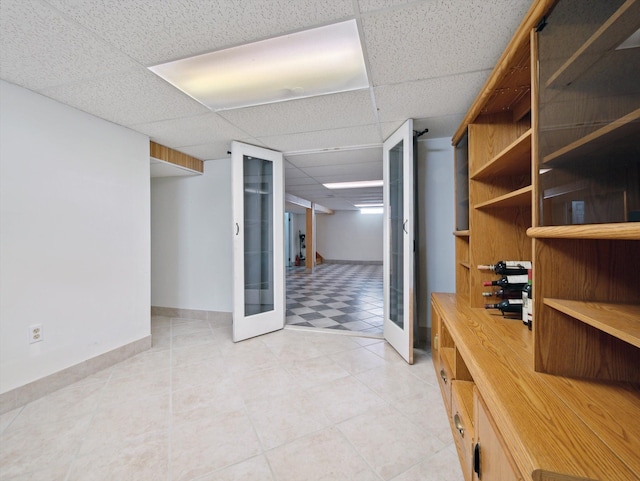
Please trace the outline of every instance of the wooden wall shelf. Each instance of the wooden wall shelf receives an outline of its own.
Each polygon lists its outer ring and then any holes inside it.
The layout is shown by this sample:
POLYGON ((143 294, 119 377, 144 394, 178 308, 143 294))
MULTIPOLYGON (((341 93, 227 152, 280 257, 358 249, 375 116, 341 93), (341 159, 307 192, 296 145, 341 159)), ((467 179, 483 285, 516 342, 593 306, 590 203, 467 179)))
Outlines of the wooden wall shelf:
POLYGON ((640 304, 607 303, 603 302, 587 302, 561 299, 545 298, 544 304, 579 320, 628 343, 640 348, 640 304))
POLYGON ((532 238, 545 239, 573 239, 616 240, 640 240, 640 223, 612 223, 608 224, 573 225, 559 226, 532 227, 527 230, 527 235, 532 238))
POLYGON ((546 87, 563 86, 571 83, 590 67, 596 63, 605 55, 636 31, 638 27, 637 20, 640 16, 640 3, 633 0, 628 0, 621 5, 614 14, 597 29, 555 73, 550 76, 546 83, 546 87))
POLYGON ((474 451, 485 468, 483 480, 579 481, 640 479, 640 423, 634 422, 640 415, 640 222, 636 221, 640 207, 638 140, 640 133, 640 105, 637 92, 637 49, 614 50, 639 26, 640 0, 582 2, 567 0, 533 0, 528 13, 451 140, 455 150, 456 294, 432 294, 432 355, 465 481, 479 481, 472 468, 474 451), (532 260, 534 313, 531 331, 519 320, 504 319, 498 311, 484 309, 483 281, 495 277, 474 267, 502 260, 532 260), (473 429, 471 445, 460 433, 461 417, 473 429), (441 369, 447 373, 447 384, 440 377, 441 369), (571 222, 591 222, 587 224, 561 225, 571 222))
POLYGON ((638 388, 622 383, 608 384, 557 376, 551 376, 535 372, 529 364, 533 341, 531 334, 521 323, 490 315, 484 310, 471 308, 459 302, 454 294, 433 294, 436 315, 446 330, 448 338, 466 362, 474 383, 491 412, 493 419, 507 446, 516 447, 510 451, 523 480, 579 481, 601 479, 635 479, 640 473, 640 461, 629 442, 640 440, 640 424, 615 416, 619 411, 632 417, 637 412, 638 388), (593 412, 594 398, 588 395, 608 396, 604 404, 615 408, 614 412, 593 412), (542 470, 550 473, 547 478, 536 477, 542 470), (624 453, 624 460, 619 457, 618 453, 624 453))
POLYGON ((523 188, 484 202, 474 205, 474 209, 504 208, 507 207, 512 207, 531 206, 532 198, 532 186, 528 186, 523 188))
POLYGON ((512 143, 471 176, 472 180, 484 180, 493 177, 503 176, 526 175, 531 172, 531 141, 532 131, 529 129, 512 143))
MULTIPOLYGON (((600 156, 609 151, 613 153, 612 157, 619 156, 621 147, 635 150, 637 148, 636 144, 626 146, 620 144, 621 139, 628 139, 632 137, 637 140, 635 136, 640 129, 639 123, 640 117, 640 108, 578 139, 550 154, 545 156, 543 160, 543 164, 551 164, 559 161, 566 162, 578 162, 588 160, 593 154, 600 156)), ((583 130, 585 126, 578 126, 577 130, 583 130)))

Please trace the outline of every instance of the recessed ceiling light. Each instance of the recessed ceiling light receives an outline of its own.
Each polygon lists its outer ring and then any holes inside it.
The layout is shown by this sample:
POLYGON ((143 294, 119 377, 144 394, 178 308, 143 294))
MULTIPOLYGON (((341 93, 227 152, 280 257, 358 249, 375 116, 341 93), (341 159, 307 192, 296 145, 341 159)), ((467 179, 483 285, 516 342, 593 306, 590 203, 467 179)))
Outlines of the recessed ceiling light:
POLYGON ((618 46, 615 50, 620 50, 632 48, 636 48, 640 47, 640 29, 638 29, 629 37, 618 46))
POLYGON ((378 187, 383 186, 383 180, 374 180, 372 181, 360 181, 350 182, 330 183, 326 183, 322 185, 329 189, 350 189, 355 188, 378 187))
POLYGON ((367 88, 369 84, 356 22, 350 20, 344 22, 282 36, 150 67, 151 71, 212 110, 224 110, 367 88))
POLYGON ((360 209, 361 214, 382 214, 383 212, 383 207, 376 207, 374 208, 364 208, 360 209))
POLYGON ((354 204, 354 207, 361 208, 367 208, 382 207, 384 206, 383 203, 371 203, 367 204, 354 204))

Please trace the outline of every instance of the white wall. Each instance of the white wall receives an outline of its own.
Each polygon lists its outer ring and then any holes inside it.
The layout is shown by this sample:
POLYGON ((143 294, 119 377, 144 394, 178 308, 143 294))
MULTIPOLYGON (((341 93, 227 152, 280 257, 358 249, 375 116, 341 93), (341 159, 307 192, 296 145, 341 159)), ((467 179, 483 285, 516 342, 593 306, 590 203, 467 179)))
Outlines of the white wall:
POLYGON ((0 81, 0 392, 5 392, 147 336, 150 332, 149 297, 150 293, 149 206, 149 143, 147 137, 66 106, 19 87, 0 81), (44 341, 33 345, 28 343, 28 325, 43 324, 44 341))
POLYGON ((453 235, 454 227, 454 159, 453 148, 448 137, 418 141, 418 165, 417 180, 419 188, 418 202, 419 214, 419 228, 418 251, 420 266, 420 282, 418 300, 419 326, 431 326, 430 296, 432 292, 455 292, 455 240, 453 235))
POLYGON ((205 162, 204 174, 200 176, 156 178, 151 180, 151 302, 153 306, 228 312, 232 312, 232 240, 231 163, 230 158, 205 162))
POLYGON ((317 213, 316 218, 317 244, 316 251, 326 259, 335 260, 362 261, 372 261, 383 262, 383 215, 379 214, 364 215, 357 211, 338 211, 331 215, 317 213))
MULTIPOLYGON (((292 214, 292 219, 291 226, 293 237, 293 246, 292 259, 295 263, 295 257, 301 253, 302 253, 302 257, 306 257, 306 248, 301 248, 300 240, 299 237, 300 233, 306 235, 306 214, 292 214)), ((305 240, 305 247, 306 245, 306 238, 305 240)), ((304 265, 304 262, 301 264, 304 265)))

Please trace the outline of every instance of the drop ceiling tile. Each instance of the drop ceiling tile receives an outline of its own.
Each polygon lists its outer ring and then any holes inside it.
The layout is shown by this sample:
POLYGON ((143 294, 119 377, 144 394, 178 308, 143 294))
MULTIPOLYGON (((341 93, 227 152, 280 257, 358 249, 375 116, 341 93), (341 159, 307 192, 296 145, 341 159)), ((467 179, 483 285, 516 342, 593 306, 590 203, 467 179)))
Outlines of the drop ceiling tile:
POLYGON ((370 80, 374 86, 423 79, 492 68, 507 44, 530 5, 530 0, 449 0, 412 4, 380 14, 363 16, 365 47, 368 54, 372 76, 370 80))
POLYGON ((335 211, 346 210, 359 210, 353 206, 352 203, 343 199, 335 198, 323 200, 322 205, 326 207, 335 211))
POLYGON ((381 143, 381 137, 377 125, 369 125, 347 128, 326 130, 314 132, 306 132, 293 134, 264 137, 258 138, 272 149, 284 152, 294 152, 306 150, 331 149, 338 147, 361 146, 381 143))
POLYGON ((432 79, 398 84, 380 86, 375 88, 376 101, 381 122, 402 121, 408 118, 420 118, 454 114, 467 111, 490 73, 489 70, 432 79))
POLYGON ((275 36, 321 24, 333 23, 354 16, 352 0, 324 0, 320 2, 313 0, 296 1, 294 6, 290 0, 245 0, 241 1, 215 0, 204 1, 190 0, 175 1, 131 0, 118 4, 102 0, 69 1, 65 0, 48 0, 51 4, 136 60, 148 66, 159 63, 275 36))
POLYGON ((336 165, 348 163, 382 162, 383 155, 382 146, 377 147, 357 149, 333 150, 306 154, 292 155, 287 157, 291 164, 301 168, 328 165, 336 165))
POLYGON ((118 124, 128 126, 154 121, 176 118, 211 112, 205 107, 168 84, 146 69, 140 68, 126 72, 98 78, 78 83, 43 89, 41 93, 54 99, 118 124))
POLYGON ((30 89, 35 90, 96 77, 110 72, 129 70, 137 66, 135 62, 43 2, 16 0, 1 0, 0 5, 0 71, 3 79, 30 89))
POLYGON ((306 180, 308 178, 307 174, 306 174, 297 168, 289 168, 285 167, 285 177, 289 179, 300 179, 301 182, 306 180))
POLYGON ((337 177, 339 181, 347 181, 353 178, 356 180, 377 180, 382 179, 383 169, 382 161, 376 163, 354 164, 350 163, 339 165, 312 167, 301 169, 306 174, 316 179, 323 179, 331 177, 337 177))
MULTIPOLYGON (((429 130, 427 133, 420 137, 420 139, 444 138, 451 138, 463 120, 465 113, 456 114, 433 117, 414 119, 414 130, 421 131, 425 129, 429 130)), ((385 138, 389 137, 405 122, 401 121, 394 121, 381 123, 381 127, 385 138)))
MULTIPOLYGON (((231 149, 231 138, 230 140, 226 140, 185 147, 180 147, 178 150, 184 153, 203 160, 217 160, 229 157, 228 151, 231 149)), ((250 141, 247 139, 233 139, 256 145, 256 141, 250 141)))
POLYGON ((446 116, 435 117, 423 119, 414 122, 414 129, 420 131, 425 128, 429 128, 429 132, 419 139, 447 138, 451 139, 463 120, 465 113, 463 113, 446 116))
MULTIPOLYGON (((399 128, 404 124, 404 120, 399 120, 397 121, 385 122, 381 122, 381 129, 383 134, 383 138, 386 139, 390 137, 399 128)), ((416 118, 414 121, 414 130, 418 130, 415 125, 416 118)))
POLYGON ((149 136, 151 140, 162 139, 163 145, 175 148, 213 143, 230 139, 246 139, 248 135, 215 113, 210 112, 194 116, 133 125, 130 127, 149 136))
POLYGON ((375 111, 372 103, 369 89, 313 97, 233 110, 219 112, 220 116, 253 136, 262 137, 293 133, 319 131, 323 130, 372 124, 376 122, 375 111))
MULTIPOLYGON (((384 10, 401 6, 403 6, 409 3, 417 3, 412 0, 358 0, 360 13, 369 13, 380 10, 384 10)), ((435 8, 440 0, 422 0, 422 3, 428 4, 431 8, 435 8)))
POLYGON ((316 185, 318 182, 311 178, 306 176, 302 177, 291 177, 285 173, 285 182, 287 186, 292 186, 301 187, 305 186, 316 185))

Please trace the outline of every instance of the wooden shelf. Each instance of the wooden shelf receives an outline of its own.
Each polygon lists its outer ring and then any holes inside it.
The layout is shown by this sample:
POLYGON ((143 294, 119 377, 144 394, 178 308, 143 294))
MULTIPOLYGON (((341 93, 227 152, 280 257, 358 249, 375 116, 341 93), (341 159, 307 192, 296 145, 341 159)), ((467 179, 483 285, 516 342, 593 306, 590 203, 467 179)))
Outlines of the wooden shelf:
POLYGON ((555 226, 535 227, 527 229, 527 235, 532 238, 565 239, 600 239, 605 240, 609 239, 618 240, 640 240, 640 223, 633 222, 627 223, 594 224, 584 225, 555 226))
POLYGON ((470 235, 470 231, 468 230, 459 230, 453 232, 453 235, 457 237, 469 237, 470 235))
POLYGON ((637 30, 637 18, 640 18, 640 3, 633 1, 625 1, 615 13, 596 30, 586 42, 571 55, 567 60, 545 83, 546 87, 567 85, 571 83, 583 73, 609 53, 633 33, 637 30))
POLYGON ((531 141, 532 131, 529 129, 517 139, 499 153, 470 177, 474 180, 483 180, 491 177, 519 175, 525 175, 531 173, 531 154, 532 146, 531 141))
POLYGON ((631 304, 596 302, 588 302, 572 300, 545 298, 544 304, 596 328, 626 342, 640 348, 640 304, 631 304))
MULTIPOLYGON (((638 131, 640 128, 637 123, 640 119, 640 107, 626 115, 590 133, 544 157, 542 162, 543 166, 551 162, 562 160, 563 162, 580 161, 584 161, 594 156, 600 156, 612 149, 620 149, 619 143, 631 138, 636 140, 638 131)), ((632 147, 635 151, 635 142, 632 147)), ((616 150, 613 153, 618 155, 616 150)), ((580 129, 585 128, 580 125, 580 129)))
POLYGON ((482 203, 474 205, 475 210, 476 209, 501 208, 510 207, 531 206, 532 200, 532 186, 528 186, 517 190, 482 203))
POLYGON ((455 359, 455 349, 452 347, 441 347, 440 352, 441 357, 443 362, 449 371, 450 377, 454 375, 453 369, 455 365, 454 361, 455 359))
POLYGON ((467 127, 487 108, 488 100, 494 95, 495 91, 503 86, 505 79, 512 71, 511 67, 529 47, 529 37, 531 29, 535 27, 543 16, 548 14, 557 0, 539 0, 533 3, 507 47, 502 54, 495 67, 452 138, 452 145, 456 145, 467 131, 467 127))
POLYGON ((474 382, 470 381, 464 381, 456 380, 452 385, 452 394, 459 400, 459 404, 462 409, 466 411, 464 414, 466 418, 471 422, 473 427, 474 420, 473 415, 473 398, 474 382))
POLYGON ((640 473, 640 461, 634 449, 636 440, 640 439, 640 424, 633 422, 638 413, 638 392, 625 383, 602 383, 544 374, 533 371, 529 360, 533 342, 531 333, 519 323, 488 315, 486 311, 469 308, 465 299, 459 300, 455 294, 432 294, 434 305, 452 340, 469 369, 477 388, 510 452, 523 479, 538 479, 534 473, 548 472, 554 475, 544 479, 565 480, 592 479, 636 479, 640 473), (621 417, 601 407, 618 406, 618 412, 627 415, 621 417))

